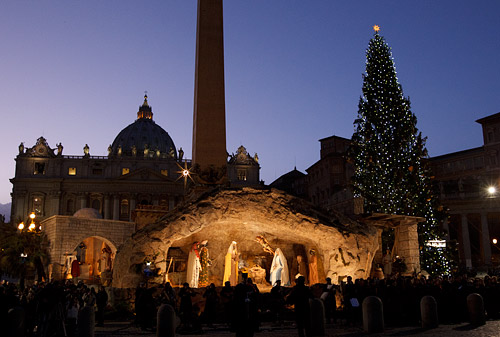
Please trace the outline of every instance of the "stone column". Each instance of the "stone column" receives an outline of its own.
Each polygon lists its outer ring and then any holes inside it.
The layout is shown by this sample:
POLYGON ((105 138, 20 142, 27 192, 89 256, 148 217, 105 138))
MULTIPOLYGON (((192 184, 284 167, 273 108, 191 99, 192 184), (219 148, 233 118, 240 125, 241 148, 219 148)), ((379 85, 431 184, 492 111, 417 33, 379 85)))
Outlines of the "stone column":
POLYGON ((407 268, 406 273, 410 274, 414 272, 420 272, 420 264, 418 234, 418 224, 412 221, 401 221, 401 223, 396 227, 395 231, 396 231, 395 235, 397 238, 397 242, 395 243, 397 246, 397 253, 403 257, 404 257, 407 268))
POLYGON ((104 219, 111 219, 110 210, 110 197, 109 195, 105 195, 104 198, 104 219))
POLYGON ((449 228, 448 218, 445 218, 443 222, 443 230, 447 232, 446 233, 445 239, 448 243, 450 241, 450 237, 449 228))
POLYGON ((84 193, 83 192, 80 196, 80 209, 86 208, 87 206, 87 195, 84 193))
POLYGON ((116 195, 112 198, 114 198, 113 203, 113 220, 119 220, 120 203, 120 199, 118 195, 116 195))
POLYGON ((490 239, 488 222, 487 217, 487 213, 482 211, 481 216, 481 238, 482 250, 484 262, 487 266, 491 264, 491 250, 490 239))
POLYGON ((175 207, 175 197, 173 196, 169 196, 168 199, 168 208, 169 210, 173 210, 175 207))
POLYGON ((467 215, 462 213, 461 218, 462 240, 463 251, 464 253, 464 257, 466 264, 466 268, 468 269, 472 268, 472 264, 471 249, 469 233, 467 215))
POLYGON ((54 191, 50 193, 51 202, 50 202, 52 206, 50 212, 50 214, 46 214, 49 216, 54 215, 59 215, 60 207, 60 198, 61 192, 57 191, 54 191))
POLYGON ((136 206, 136 195, 132 195, 130 198, 130 202, 129 217, 129 221, 131 221, 132 212, 135 210, 136 206))

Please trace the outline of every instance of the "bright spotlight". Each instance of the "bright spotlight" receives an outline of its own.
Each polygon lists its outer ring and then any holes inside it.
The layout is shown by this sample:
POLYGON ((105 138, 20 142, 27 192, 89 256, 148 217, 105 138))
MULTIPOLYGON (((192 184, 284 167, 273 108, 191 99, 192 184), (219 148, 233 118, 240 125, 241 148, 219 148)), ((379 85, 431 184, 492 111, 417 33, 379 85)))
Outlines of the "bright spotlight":
POLYGON ((498 240, 495 238, 493 238, 492 241, 493 244, 497 244, 498 240))
POLYGON ((489 195, 493 195, 496 194, 496 188, 493 186, 489 186, 487 190, 489 195))

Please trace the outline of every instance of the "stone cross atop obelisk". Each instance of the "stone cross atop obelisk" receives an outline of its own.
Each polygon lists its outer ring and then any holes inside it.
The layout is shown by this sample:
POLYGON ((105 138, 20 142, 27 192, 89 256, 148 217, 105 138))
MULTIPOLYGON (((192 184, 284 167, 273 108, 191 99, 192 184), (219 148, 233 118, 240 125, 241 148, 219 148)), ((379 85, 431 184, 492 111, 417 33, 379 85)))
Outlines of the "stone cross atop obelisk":
POLYGON ((211 176, 210 183, 219 181, 226 176, 227 153, 226 146, 225 117, 224 55, 223 34, 223 7, 222 0, 198 0, 195 73, 194 107, 193 120, 193 147, 192 154, 193 164, 199 171, 199 177, 207 182, 207 177, 211 176))

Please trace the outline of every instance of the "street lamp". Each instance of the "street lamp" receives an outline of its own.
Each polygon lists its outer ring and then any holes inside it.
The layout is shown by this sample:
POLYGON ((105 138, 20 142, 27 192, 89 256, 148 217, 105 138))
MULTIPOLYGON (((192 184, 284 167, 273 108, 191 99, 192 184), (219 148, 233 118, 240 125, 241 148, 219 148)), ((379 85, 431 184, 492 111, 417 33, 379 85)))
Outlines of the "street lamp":
POLYGON ((495 246, 498 242, 499 241, 495 238, 494 239, 493 237, 492 242, 495 246))
MULTIPOLYGON (((30 231, 31 232, 36 230, 36 225, 35 220, 36 216, 35 212, 31 212, 29 216, 29 217, 31 220, 30 224, 28 227, 28 231, 30 231)), ((19 231, 22 232, 25 227, 25 226, 24 222, 21 222, 18 226, 19 231)), ((42 229, 41 225, 37 228, 41 231, 42 229)))
POLYGON ((488 195, 491 197, 495 196, 497 191, 495 186, 489 186, 487 189, 488 195))

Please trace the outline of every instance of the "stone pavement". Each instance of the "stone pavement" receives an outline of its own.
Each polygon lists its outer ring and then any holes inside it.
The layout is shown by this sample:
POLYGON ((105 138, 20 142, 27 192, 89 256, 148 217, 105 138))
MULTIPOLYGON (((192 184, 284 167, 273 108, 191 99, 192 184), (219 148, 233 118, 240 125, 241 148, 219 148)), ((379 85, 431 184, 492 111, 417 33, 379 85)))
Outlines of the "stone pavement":
MULTIPOLYGON (((485 326, 473 327, 465 323, 456 325, 440 325, 437 329, 425 330, 417 327, 387 328, 384 333, 376 334, 370 334, 364 333, 361 327, 348 327, 329 324, 326 325, 326 336, 352 337, 359 336, 440 336, 451 336, 455 337, 464 336, 500 336, 500 320, 494 321, 487 321, 485 326)), ((96 327, 95 337, 111 337, 115 336, 124 337, 156 337, 155 331, 141 331, 141 329, 127 322, 107 322, 104 327, 96 327)), ((255 333, 254 337, 281 337, 298 336, 297 330, 290 324, 283 327, 274 327, 265 323, 261 328, 261 332, 255 333)), ((202 336, 210 337, 225 336, 234 336, 234 334, 227 329, 221 327, 214 329, 204 328, 202 336)), ((185 336, 200 336, 198 334, 185 336)))

